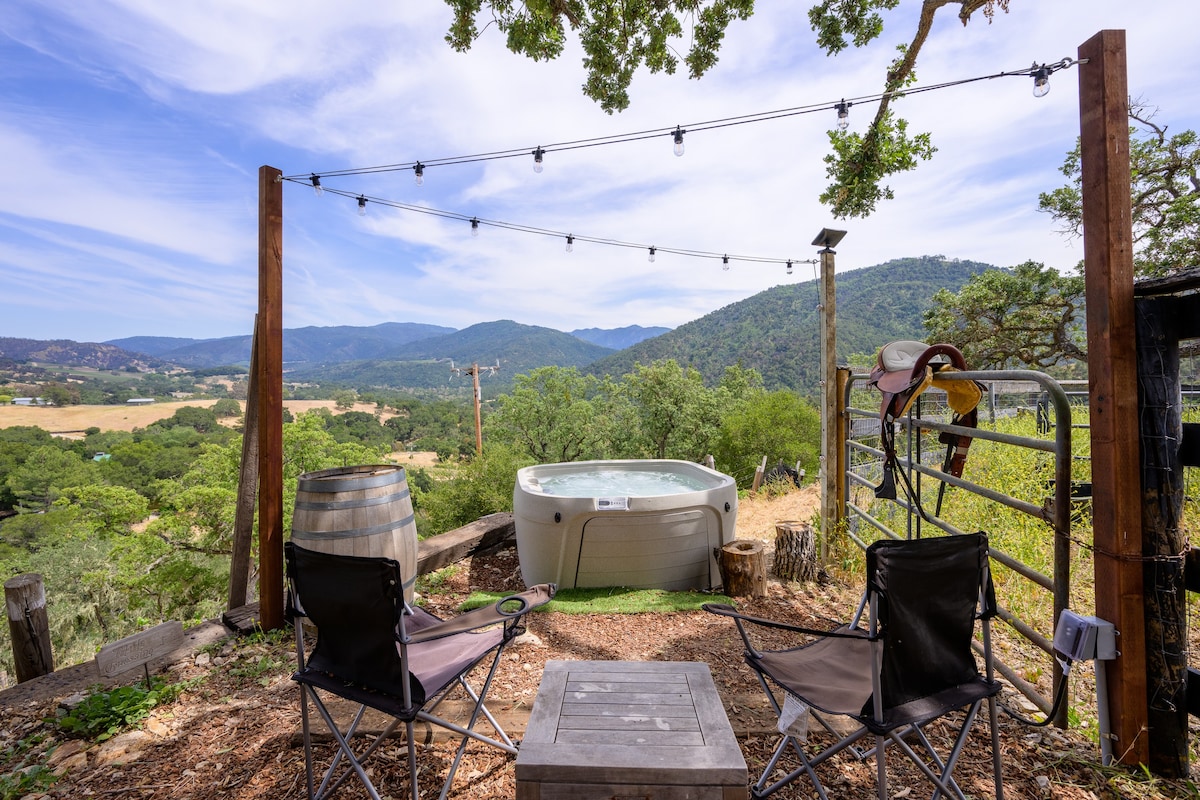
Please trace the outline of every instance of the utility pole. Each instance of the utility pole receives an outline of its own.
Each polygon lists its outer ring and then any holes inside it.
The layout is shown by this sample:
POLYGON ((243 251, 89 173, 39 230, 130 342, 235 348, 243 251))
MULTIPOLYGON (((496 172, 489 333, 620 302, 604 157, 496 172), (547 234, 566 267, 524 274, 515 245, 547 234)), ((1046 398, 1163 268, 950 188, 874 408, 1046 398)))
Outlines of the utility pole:
POLYGON ((473 377, 473 386, 475 421, 475 428, 477 456, 482 455, 481 406, 481 393, 479 377, 482 370, 486 370, 490 374, 495 374, 500 367, 498 358, 496 364, 492 366, 479 367, 478 363, 474 363, 468 368, 457 368, 451 360, 451 372, 455 375, 468 375, 473 377))
POLYGON ((821 336, 821 423, 822 437, 821 460, 821 508, 822 534, 820 538, 820 562, 825 565, 828 555, 828 541, 841 514, 837 501, 840 476, 838 451, 842 444, 838 436, 837 392, 838 386, 836 343, 836 301, 834 271, 834 248, 842 239, 847 231, 823 228, 811 244, 822 248, 819 252, 821 267, 821 299, 820 314, 821 336))

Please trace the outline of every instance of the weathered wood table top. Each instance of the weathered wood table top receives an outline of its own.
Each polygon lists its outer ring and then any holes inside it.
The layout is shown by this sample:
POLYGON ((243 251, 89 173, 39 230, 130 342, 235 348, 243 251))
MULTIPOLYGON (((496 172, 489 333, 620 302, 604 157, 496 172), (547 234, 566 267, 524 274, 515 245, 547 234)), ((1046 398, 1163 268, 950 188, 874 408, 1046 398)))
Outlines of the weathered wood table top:
POLYGON ((550 797, 610 797, 647 796, 638 787, 656 786, 655 797, 675 797, 670 787, 688 788, 679 797, 743 798, 747 796, 747 767, 706 663, 693 662, 548 661, 515 765, 518 800, 545 800, 550 797))

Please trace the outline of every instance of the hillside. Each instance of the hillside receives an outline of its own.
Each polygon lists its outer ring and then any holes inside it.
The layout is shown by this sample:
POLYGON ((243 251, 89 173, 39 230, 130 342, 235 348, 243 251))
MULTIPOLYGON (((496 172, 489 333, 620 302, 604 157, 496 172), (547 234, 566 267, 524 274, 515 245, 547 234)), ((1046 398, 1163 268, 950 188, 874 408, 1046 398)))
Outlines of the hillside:
POLYGON ((513 375, 527 372, 542 366, 583 367, 613 351, 560 331, 503 320, 474 325, 460 331, 417 341, 395 350, 389 358, 349 362, 309 368, 299 367, 289 370, 289 379, 313 382, 336 382, 360 387, 431 388, 445 385, 454 378, 451 367, 489 366, 500 365, 496 379, 487 381, 493 390, 509 385, 513 375))
MULTIPOLYGON (((386 357, 397 348, 415 341, 452 332, 454 328, 416 323, 385 323, 371 327, 337 326, 285 329, 283 333, 284 362, 327 363, 386 357)), ((180 339, 168 337, 134 337, 111 342, 122 347, 138 348, 173 363, 195 368, 249 363, 252 335, 243 335, 206 340, 180 339)))
POLYGON ((77 342, 70 340, 54 340, 50 341, 8 337, 0 337, 0 359, 23 364, 42 363, 88 367, 100 370, 147 370, 164 366, 164 360, 139 352, 132 352, 108 343, 77 342))
MULTIPOLYGON (((819 286, 816 280, 775 287, 711 313, 664 334, 597 361, 587 369, 594 374, 621 375, 631 370, 635 364, 670 358, 699 370, 708 384, 719 380, 727 366, 737 364, 760 371, 768 389, 788 388, 810 396, 817 393, 820 367, 819 286)), ((970 277, 992 267, 978 262, 928 256, 893 260, 880 265, 850 271, 836 275, 837 352, 841 361, 854 354, 874 354, 882 344, 899 339, 924 339, 922 316, 935 292, 942 287, 956 292, 970 277)))

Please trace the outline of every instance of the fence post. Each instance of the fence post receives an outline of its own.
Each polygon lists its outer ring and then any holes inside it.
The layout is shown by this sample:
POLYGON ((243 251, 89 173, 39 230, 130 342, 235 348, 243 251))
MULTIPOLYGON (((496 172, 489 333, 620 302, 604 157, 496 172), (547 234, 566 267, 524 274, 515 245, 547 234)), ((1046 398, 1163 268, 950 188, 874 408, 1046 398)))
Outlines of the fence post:
POLYGON ((54 668, 49 629, 43 578, 40 574, 26 573, 12 578, 3 583, 9 628, 13 644, 14 666, 18 683, 53 672, 54 668))

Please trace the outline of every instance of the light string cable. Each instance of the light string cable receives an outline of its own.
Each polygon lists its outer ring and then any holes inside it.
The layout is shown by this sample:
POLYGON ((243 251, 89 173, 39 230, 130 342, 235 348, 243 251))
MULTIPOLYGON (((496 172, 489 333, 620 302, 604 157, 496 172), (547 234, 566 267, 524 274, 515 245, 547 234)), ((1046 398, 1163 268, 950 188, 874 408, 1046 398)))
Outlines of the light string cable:
POLYGON ((652 258, 655 252, 710 259, 721 259, 725 268, 732 261, 791 265, 795 263, 812 263, 811 259, 760 257, 636 243, 616 239, 557 231, 436 209, 338 189, 321 184, 321 179, 412 170, 421 181, 427 168, 533 156, 539 166, 544 154, 641 141, 662 136, 673 136, 679 153, 682 134, 781 119, 820 112, 837 111, 841 122, 852 105, 937 91, 973 83, 1007 77, 1033 77, 1036 89, 1045 85, 1051 73, 1087 62, 1068 58, 1048 64, 1035 62, 1030 67, 932 84, 774 110, 680 125, 539 145, 531 149, 527 147, 358 168, 350 168, 281 176, 278 180, 307 185, 356 200, 361 214, 365 212, 366 202, 433 216, 470 222, 474 232, 482 225, 567 240, 569 248, 577 241, 649 251, 652 258))
POLYGON ((366 195, 335 188, 326 188, 324 192, 372 204, 442 218, 470 223, 475 228, 484 226, 559 239, 569 239, 570 243, 587 242, 602 245, 647 251, 652 250, 657 254, 672 254, 689 257, 715 260, 720 259, 726 265, 733 261, 751 263, 793 265, 803 263, 816 263, 816 259, 782 258, 735 254, 665 246, 650 245, 611 238, 557 231, 524 224, 484 218, 467 214, 366 195))

